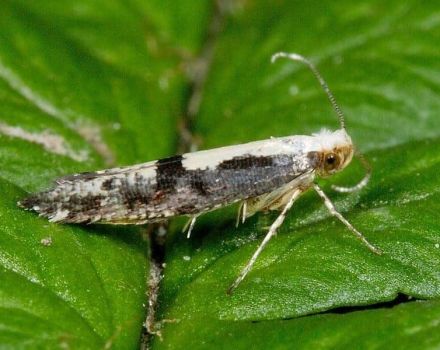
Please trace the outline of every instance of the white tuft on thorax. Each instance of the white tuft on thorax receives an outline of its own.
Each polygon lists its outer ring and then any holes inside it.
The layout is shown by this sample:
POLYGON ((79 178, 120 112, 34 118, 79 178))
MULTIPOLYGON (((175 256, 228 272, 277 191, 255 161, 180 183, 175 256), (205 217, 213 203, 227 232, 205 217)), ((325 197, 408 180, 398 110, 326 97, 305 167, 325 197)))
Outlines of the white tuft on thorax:
POLYGON ((344 129, 340 129, 333 131, 323 128, 317 133, 312 134, 321 145, 323 149, 331 150, 337 147, 352 146, 352 141, 350 137, 344 129))

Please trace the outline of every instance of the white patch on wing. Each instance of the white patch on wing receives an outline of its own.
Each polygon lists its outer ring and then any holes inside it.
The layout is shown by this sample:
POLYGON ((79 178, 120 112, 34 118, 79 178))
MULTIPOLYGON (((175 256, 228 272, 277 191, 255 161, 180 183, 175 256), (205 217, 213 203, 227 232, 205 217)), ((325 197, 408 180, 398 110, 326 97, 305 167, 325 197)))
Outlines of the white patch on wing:
POLYGON ((184 154, 182 164, 185 169, 190 170, 206 169, 207 168, 214 169, 222 162, 226 160, 230 160, 236 157, 247 156, 273 156, 285 154, 297 154, 316 150, 320 150, 320 146, 316 141, 315 137, 309 136, 289 136, 291 137, 274 138, 237 145, 218 148, 215 149, 184 154))
MULTIPOLYGON (((94 174, 99 175, 93 180, 97 182, 101 181, 101 183, 111 178, 121 178, 126 176, 130 179, 134 179, 135 174, 136 172, 140 174, 145 178, 154 178, 156 174, 156 167, 155 165, 156 161, 150 161, 152 162, 143 163, 131 166, 113 168, 95 171, 94 174)), ((64 182, 71 182, 77 180, 81 180, 88 176, 83 174, 79 173, 64 177, 57 180, 60 184, 64 182)))
POLYGON ((66 219, 69 214, 69 210, 58 210, 55 214, 55 215, 50 218, 49 219, 50 222, 58 222, 63 220, 66 219))
POLYGON ((151 161, 149 162, 143 163, 135 165, 115 168, 102 170, 95 172, 98 174, 106 176, 110 176, 114 175, 115 176, 125 174, 133 174, 137 172, 141 173, 144 177, 150 177, 155 176, 156 161, 151 161))
MULTIPOLYGON (((152 166, 148 167, 142 168, 136 171, 139 174, 145 179, 153 179, 153 181, 156 177, 156 167, 152 166)), ((133 172, 128 175, 128 180, 129 182, 134 184, 137 180, 136 177, 135 172, 133 172)))
MULTIPOLYGON (((103 174, 103 175, 92 180, 78 181, 75 184, 77 194, 78 193, 85 193, 83 194, 91 193, 95 195, 99 195, 106 196, 108 190, 102 187, 105 182, 111 179, 112 181, 112 188, 116 189, 122 185, 123 181, 127 180, 127 185, 133 188, 144 185, 145 186, 155 183, 155 179, 156 175, 154 167, 147 167, 143 169, 135 168, 139 170, 126 171, 122 173, 107 175, 103 174), (139 175, 141 175, 143 179, 141 184, 139 184, 139 175)), ((105 203, 101 203, 101 205, 108 204, 107 202, 105 203)))

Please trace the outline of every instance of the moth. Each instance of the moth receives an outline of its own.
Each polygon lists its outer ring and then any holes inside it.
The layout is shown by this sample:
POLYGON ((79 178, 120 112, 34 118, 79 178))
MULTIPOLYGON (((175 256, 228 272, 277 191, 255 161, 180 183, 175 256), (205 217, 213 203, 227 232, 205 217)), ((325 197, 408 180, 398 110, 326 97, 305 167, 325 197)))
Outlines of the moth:
MULTIPOLYGON (((337 218, 373 252, 379 254, 380 250, 373 245, 351 224, 338 212, 331 201, 315 181, 317 177, 328 177, 346 168, 355 154, 353 143, 345 128, 344 116, 328 86, 316 68, 309 60, 298 54, 281 52, 272 55, 272 63, 281 57, 304 63, 315 76, 326 94, 339 119, 340 127, 337 131, 322 130, 310 136, 300 135, 276 138, 184 154, 137 165, 71 175, 58 179, 53 188, 29 196, 18 203, 23 208, 35 211, 52 222, 65 223, 76 223, 143 224, 161 221, 180 215, 188 216, 189 220, 184 229, 189 237, 197 219, 202 214, 235 203, 240 203, 237 224, 258 212, 277 210, 281 211, 257 249, 228 290, 230 294, 247 275, 262 251, 281 225, 294 202, 308 189, 313 189, 319 196, 331 214, 337 218)), ((354 187, 333 187, 338 192, 350 192, 359 190, 369 182, 371 169, 363 156, 357 154, 365 168, 367 175, 354 187)))

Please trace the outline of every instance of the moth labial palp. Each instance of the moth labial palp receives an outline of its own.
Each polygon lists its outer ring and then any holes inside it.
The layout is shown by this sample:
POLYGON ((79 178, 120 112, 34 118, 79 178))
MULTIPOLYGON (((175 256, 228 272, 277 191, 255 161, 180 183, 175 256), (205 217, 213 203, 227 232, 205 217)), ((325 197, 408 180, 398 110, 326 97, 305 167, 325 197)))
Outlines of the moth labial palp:
MULTIPOLYGON (((371 250, 378 254, 380 250, 367 241, 365 237, 338 212, 330 200, 314 181, 316 177, 328 177, 345 168, 351 161, 355 154, 352 141, 345 128, 344 116, 326 83, 313 64, 299 54, 280 53, 273 55, 272 62, 281 57, 305 63, 317 78, 339 118, 340 129, 334 131, 322 130, 316 134, 275 137, 265 140, 184 154, 137 165, 72 175, 57 180, 51 189, 30 195, 18 203, 21 207, 35 211, 52 222, 73 223, 142 224, 162 221, 177 216, 185 215, 190 218, 185 228, 189 237, 197 218, 202 214, 240 201, 237 224, 260 211, 277 210, 282 211, 270 228, 263 241, 229 289, 230 294, 246 276, 264 248, 282 224, 288 212, 300 195, 310 188, 314 189, 323 200, 330 213, 336 217, 371 250)), ((367 184, 371 171, 366 159, 358 155, 366 170, 365 178, 353 187, 334 187, 338 192, 349 192, 359 190, 367 184)))

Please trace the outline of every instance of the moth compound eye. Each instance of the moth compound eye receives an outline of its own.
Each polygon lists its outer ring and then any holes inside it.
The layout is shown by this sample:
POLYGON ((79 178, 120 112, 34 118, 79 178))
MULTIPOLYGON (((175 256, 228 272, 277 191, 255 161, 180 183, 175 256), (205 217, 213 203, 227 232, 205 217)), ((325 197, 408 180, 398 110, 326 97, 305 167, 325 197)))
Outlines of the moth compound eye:
POLYGON ((340 162, 340 158, 335 154, 334 153, 330 153, 325 156, 324 165, 324 167, 325 171, 330 172, 338 168, 340 162))

